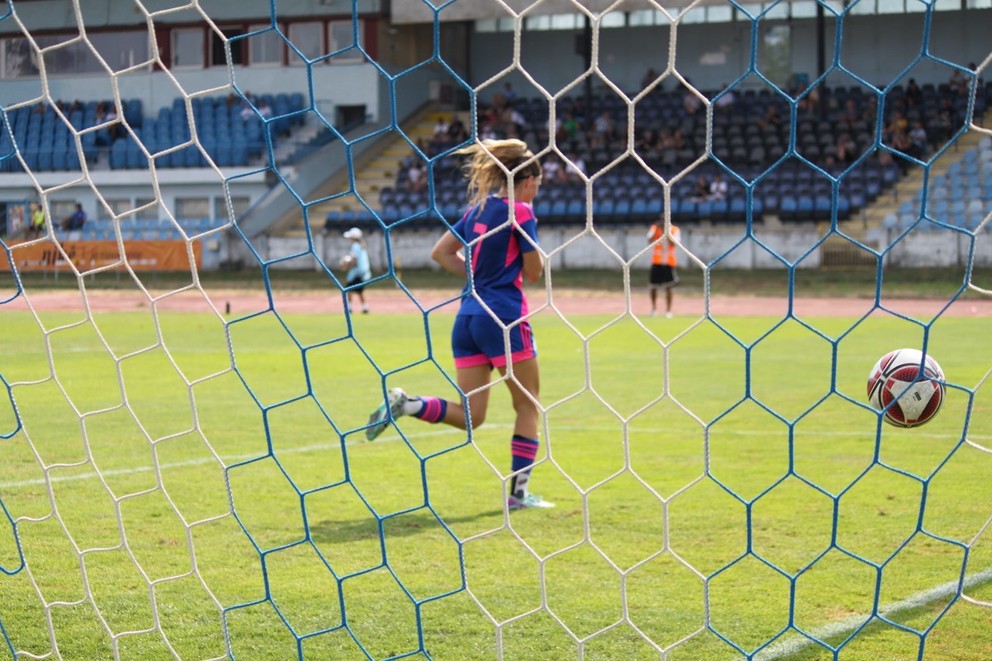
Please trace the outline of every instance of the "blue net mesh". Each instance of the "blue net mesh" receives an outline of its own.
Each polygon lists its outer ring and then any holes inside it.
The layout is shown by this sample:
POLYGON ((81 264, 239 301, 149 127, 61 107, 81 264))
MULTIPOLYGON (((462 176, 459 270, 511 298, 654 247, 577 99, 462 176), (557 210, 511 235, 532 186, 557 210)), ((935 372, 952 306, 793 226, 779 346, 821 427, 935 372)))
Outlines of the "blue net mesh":
MULTIPOLYGON (((88 224, 77 239, 120 243, 110 262, 85 262, 57 225, 37 238, 83 299, 63 315, 47 311, 20 274, 29 250, 9 222, 0 310, 24 344, 4 338, 10 357, 0 364, 0 448, 11 473, 0 478, 0 630, 9 656, 77 653, 82 657, 292 658, 959 658, 953 640, 979 632, 989 606, 987 377, 988 349, 974 306, 988 302, 972 274, 986 263, 992 143, 981 126, 987 91, 976 67, 936 56, 930 44, 934 5, 922 6, 920 49, 891 81, 873 83, 845 55, 844 27, 855 9, 819 4, 834 37, 823 75, 778 80, 759 35, 782 9, 730 3, 749 48, 745 64, 721 89, 698 89, 673 66, 682 15, 664 15, 671 67, 628 93, 611 80, 599 15, 575 6, 589 30, 579 35, 589 67, 559 92, 529 74, 519 44, 528 15, 514 17, 514 48, 489 79, 467 79, 443 57, 442 18, 457 2, 421 8, 432 18, 432 55, 404 71, 382 66, 365 46, 359 2, 351 5, 350 41, 324 54, 295 39, 272 0, 270 24, 221 40, 231 80, 223 88, 191 91, 176 73, 177 101, 152 113, 123 97, 70 108, 50 95, 3 106, 0 172, 71 173, 65 181, 36 183, 47 217, 57 222, 57 194, 90 166, 136 173, 201 167, 224 201, 221 213, 170 208, 156 192, 142 209, 118 209, 89 181, 110 212, 107 226, 88 224), (368 415, 396 385, 462 402, 446 347, 456 293, 427 294, 407 284, 399 257, 421 229, 435 237, 458 221, 465 203, 457 149, 490 132, 497 138, 520 134, 543 162, 557 162, 563 179, 547 177, 536 206, 548 255, 547 289, 532 319, 543 339, 542 448, 533 475, 559 503, 553 514, 507 510, 511 419, 505 411, 466 433, 391 418, 383 441, 364 443, 368 415), (943 410, 925 428, 897 430, 864 394, 869 365, 903 345, 943 360, 943 410), (701 271, 701 312, 665 323, 635 311, 636 283, 651 254, 640 225, 683 226, 682 265, 701 271), (366 63, 385 94, 378 122, 363 116, 332 117, 320 106, 323 67, 344 62, 366 63), (552 284, 574 245, 612 265, 618 311, 586 315, 552 284), (226 235, 260 275, 254 298, 241 310, 200 281, 194 252, 226 235), (436 143, 407 126, 411 89, 432 80, 468 100, 473 125, 436 143), (954 247, 960 281, 922 305, 907 302, 890 264, 930 264, 923 236, 935 237, 930 253, 954 247), (355 225, 381 243, 381 273, 356 286, 326 257, 325 240, 355 225), (805 295, 812 274, 834 267, 868 275, 873 296, 838 310, 816 308, 805 295), (142 239, 180 243, 190 277, 163 292, 123 246, 142 239), (771 312, 756 298, 750 317, 728 312, 726 294, 741 263, 776 270, 782 283, 771 312), (234 54, 264 44, 285 51, 301 89, 293 94, 266 93, 234 54), (399 169, 392 185, 371 193, 359 184, 370 153, 396 137, 424 184, 411 191, 399 169), (121 328, 90 304, 90 284, 113 273, 142 304, 121 328), (316 271, 322 299, 303 314, 280 283, 288 267, 316 271), (395 287, 393 315, 369 324, 351 304, 361 287, 395 287), (303 217, 296 243, 276 252, 258 226, 283 210, 303 217), (319 185, 299 173, 330 145, 341 174, 319 185), (252 208, 236 208, 237 184, 262 178, 271 188, 252 208), (172 300, 195 299, 202 313, 192 322, 169 315, 172 300), (507 104, 518 114, 502 120, 509 75, 529 88, 507 104), (872 227, 868 213, 889 200, 896 206, 872 227), (286 147, 304 125, 315 129, 305 144, 286 147), (638 234, 621 248, 610 238, 638 234)), ((493 384, 493 408, 510 409, 501 383, 493 384)))

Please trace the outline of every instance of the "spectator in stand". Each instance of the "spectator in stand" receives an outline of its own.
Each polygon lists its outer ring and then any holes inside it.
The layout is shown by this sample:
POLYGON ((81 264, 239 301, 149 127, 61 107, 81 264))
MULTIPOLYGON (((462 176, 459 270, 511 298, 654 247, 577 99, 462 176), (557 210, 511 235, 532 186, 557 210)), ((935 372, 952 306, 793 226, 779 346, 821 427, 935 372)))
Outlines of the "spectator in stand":
POLYGON ((797 100, 797 108, 801 111, 808 113, 816 113, 819 108, 819 89, 815 87, 811 89, 804 83, 800 83, 796 96, 797 100))
POLYGON ((586 166, 584 160, 580 154, 572 153, 569 157, 570 164, 566 167, 566 181, 573 183, 583 183, 586 172, 586 166))
POLYGON ((544 183, 553 185, 565 182, 564 171, 558 158, 554 156, 549 156, 544 161, 542 165, 544 183))
POLYGON ((594 122, 593 135, 591 141, 593 148, 603 148, 610 144, 616 136, 614 124, 612 116, 609 110, 604 109, 594 122))
POLYGON ((412 163, 407 172, 407 187, 410 192, 418 193, 422 191, 426 188, 426 175, 423 162, 418 159, 412 163))
POLYGON ((267 100, 263 98, 259 102, 257 109, 258 113, 263 120, 273 117, 273 111, 267 100))
POLYGON ((240 114, 242 120, 247 121, 257 116, 254 108, 257 102, 255 96, 247 90, 244 94, 244 102, 240 114))
POLYGON ((699 175, 696 180, 696 182, 692 192, 689 198, 690 201, 697 202, 705 201, 709 199, 710 191, 710 183, 705 175, 699 175))
POLYGON ((921 106, 923 102, 923 93, 921 89, 914 78, 909 78, 905 92, 905 98, 908 106, 913 107, 921 106))
POLYGON ((960 69, 954 68, 948 82, 949 87, 952 94, 956 94, 960 96, 968 96, 968 78, 964 75, 960 69))
POLYGON ((728 184, 723 178, 722 173, 717 172, 710 183, 709 196, 709 200, 722 200, 726 198, 728 193, 728 184))
POLYGON ((885 132, 889 137, 890 141, 896 132, 907 132, 909 128, 909 123, 905 116, 900 111, 894 111, 889 122, 885 127, 885 132))
POLYGON ((769 103, 761 120, 757 120, 758 126, 767 130, 780 128, 782 121, 776 103, 769 103))
POLYGON ((433 134, 434 139, 437 140, 442 136, 449 136, 450 125, 443 115, 439 115, 434 127, 433 134))
POLYGON ((734 106, 736 99, 733 91, 728 89, 727 83, 724 83, 719 90, 722 95, 715 96, 715 103, 718 108, 731 108, 734 106))
POLYGON ((858 112, 857 101, 853 98, 848 98, 845 103, 844 107, 841 111, 839 119, 840 119, 849 123, 853 123, 859 121, 860 117, 860 113, 858 112))
POLYGON ((455 113, 449 125, 448 131, 450 142, 457 144, 464 142, 468 139, 468 133, 466 128, 459 116, 455 113))
MULTIPOLYGON (((703 103, 697 95, 687 88, 683 96, 683 109, 687 115, 693 115, 702 108, 703 103)), ((689 83, 688 79, 686 82, 689 83)))
POLYGON ((842 164, 846 164, 852 162, 856 157, 857 145, 849 132, 842 132, 838 138, 835 147, 834 154, 836 161, 842 164))
MULTIPOLYGON (((892 133, 890 137, 890 146, 894 149, 903 154, 910 154, 912 149, 912 143, 905 131, 898 130, 892 133)), ((909 167, 909 162, 903 158, 899 158, 897 162, 900 171, 903 175, 907 174, 909 167)))
POLYGON ((641 81, 640 89, 645 89, 653 83, 655 82, 659 75, 657 71, 653 68, 649 68, 646 72, 641 81))
POLYGON ((559 143, 564 142, 573 143, 577 138, 579 130, 579 124, 572 111, 566 111, 562 117, 557 120, 556 133, 556 139, 559 143))
POLYGON ((908 135, 911 145, 909 153, 916 158, 922 160, 928 156, 930 147, 929 142, 929 138, 925 128, 920 120, 914 120, 908 135))
POLYGON ((951 139, 958 128, 960 128, 961 124, 956 111, 950 98, 943 95, 931 123, 933 128, 931 137, 936 140, 939 145, 951 139))
POLYGON ((498 134, 495 122, 487 121, 481 125, 479 131, 479 138, 482 140, 493 140, 498 139, 498 134))
POLYGON ((75 212, 61 221, 61 228, 66 231, 72 231, 81 230, 84 226, 87 220, 87 216, 81 204, 77 202, 75 212))
POLYGON ((449 132, 447 129, 443 131, 435 132, 432 137, 429 144, 429 150, 428 155, 432 157, 437 155, 449 149, 452 144, 449 132))
POLYGON ((503 96, 507 104, 514 104, 518 97, 516 92, 509 81, 505 81, 503 87, 502 96, 503 96))
POLYGON ((635 151, 643 158, 647 161, 656 161, 661 155, 661 142, 655 131, 650 128, 646 128, 638 134, 635 140, 635 151))
MULTIPOLYGON (((109 147, 113 142, 116 136, 117 125, 112 124, 95 132, 94 140, 97 147, 109 147)), ((102 101, 97 104, 95 119, 95 124, 107 124, 117 119, 116 108, 109 107, 102 101)))
POLYGON ((32 239, 38 238, 45 233, 46 227, 44 210, 40 204, 36 203, 31 203, 30 207, 27 230, 27 238, 32 239))
POLYGON ((505 108, 503 115, 503 120, 505 133, 510 136, 515 135, 522 135, 526 128, 526 119, 515 105, 511 104, 505 108))
POLYGON ((873 94, 868 96, 861 109, 860 120, 867 122, 870 126, 874 127, 877 120, 878 106, 878 98, 873 94))

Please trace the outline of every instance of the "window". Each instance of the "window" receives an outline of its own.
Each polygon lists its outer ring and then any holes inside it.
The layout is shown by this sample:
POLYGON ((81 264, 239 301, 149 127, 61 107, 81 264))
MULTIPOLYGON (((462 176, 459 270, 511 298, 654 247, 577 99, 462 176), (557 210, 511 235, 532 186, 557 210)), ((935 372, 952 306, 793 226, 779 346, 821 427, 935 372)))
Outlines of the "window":
POLYGON ((733 20, 733 9, 730 5, 716 6, 718 5, 707 6, 707 22, 729 22, 733 20))
POLYGON ((551 17, 548 15, 537 15, 533 16, 528 16, 525 20, 525 29, 529 31, 540 31, 549 30, 551 25, 551 17))
POLYGON ((210 216, 210 206, 208 198, 177 198, 175 200, 175 216, 177 220, 200 219, 208 219, 210 216))
POLYGON ((249 51, 249 61, 251 65, 278 65, 282 63, 283 41, 275 29, 270 25, 253 25, 248 28, 250 33, 256 33, 247 38, 249 51))
POLYGON ((497 32, 498 24, 497 19, 491 18, 480 19, 475 22, 475 30, 479 33, 492 33, 497 32))
POLYGON ((175 67, 184 67, 188 68, 203 67, 204 63, 204 37, 203 30, 198 28, 178 29, 172 31, 172 51, 171 64, 175 67))
POLYGON ((76 209, 76 200, 51 200, 50 198, 49 203, 51 218, 58 222, 59 222, 75 213, 76 209))
POLYGON ((551 22, 551 28, 557 30, 583 29, 585 25, 585 15, 580 13, 568 13, 566 14, 553 14, 550 16, 551 22))
POLYGON ((106 205, 97 203, 97 216, 99 220, 110 220, 113 218, 120 218, 133 208, 132 203, 130 199, 105 199, 106 205), (109 205, 110 211, 106 210, 109 205))
MULTIPOLYGON (((243 34, 242 28, 220 28, 225 38, 223 38, 216 32, 210 29, 211 41, 211 66, 227 66, 227 57, 225 49, 225 43, 232 38, 237 37, 243 34)), ((237 39, 230 42, 231 62, 234 65, 240 65, 245 64, 245 55, 246 45, 244 39, 237 39)))
POLYGON ((905 4, 903 0, 877 0, 877 14, 902 13, 905 11, 905 4))
POLYGON ((299 54, 309 62, 324 54, 322 34, 323 32, 321 23, 315 22, 290 24, 288 37, 290 41, 299 53, 291 53, 290 62, 294 64, 303 64, 299 54))
POLYGON ((21 38, 3 39, 0 50, 3 60, 3 78, 10 79, 37 76, 39 72, 37 54, 32 48, 27 39, 21 38))
MULTIPOLYGON (((812 18, 816 16, 817 10, 817 3, 807 0, 797 0, 791 4, 791 18, 812 18)), ((902 0, 896 0, 901 6, 902 0)))
MULTIPOLYGON (((353 30, 353 23, 349 21, 333 21, 328 24, 328 52, 333 53, 339 50, 350 48, 356 45, 353 30)), ((365 58, 359 48, 352 48, 334 57, 334 62, 355 61, 361 61, 365 58)), ((363 32, 363 24, 360 20, 357 27, 360 45, 363 32)))
MULTIPOLYGON (((150 62, 151 58, 149 37, 146 29, 141 31, 89 33, 89 39, 93 47, 105 61, 110 68, 115 71, 120 71, 144 62, 150 62)), ((96 70, 103 71, 102 67, 98 66, 96 70)))
MULTIPOLYGON (((225 197, 214 197, 214 219, 216 225, 225 224, 231 220, 229 216, 225 197)), ((247 196, 231 196, 231 203, 236 219, 242 218, 247 211, 250 205, 250 198, 247 196)))
MULTIPOLYGON (((129 31, 123 32, 89 33, 88 42, 81 40, 73 41, 73 34, 36 37, 39 49, 66 44, 45 54, 46 71, 50 75, 68 75, 106 72, 104 65, 100 62, 100 58, 115 72, 146 62, 150 62, 148 31, 129 31)), ((3 39, 0 49, 3 77, 8 79, 38 76, 38 53, 33 50, 27 40, 22 38, 3 39)))
POLYGON ((760 68, 770 81, 783 88, 787 85, 792 73, 791 30, 789 24, 765 25, 762 41, 760 45, 760 68))
POLYGON ((600 23, 601 28, 610 28, 625 27, 626 23, 626 17, 623 11, 612 11, 602 17, 600 23))
POLYGON ((159 207, 156 198, 135 198, 135 209, 139 210, 135 213, 135 218, 141 220, 159 220, 159 207))
POLYGON ((858 2, 849 5, 848 12, 849 14, 870 15, 877 13, 875 0, 858 0, 858 2))
POLYGON ((657 10, 645 9, 647 10, 639 10, 631 11, 629 15, 629 23, 630 27, 657 25, 667 25, 670 21, 665 17, 663 13, 657 10))

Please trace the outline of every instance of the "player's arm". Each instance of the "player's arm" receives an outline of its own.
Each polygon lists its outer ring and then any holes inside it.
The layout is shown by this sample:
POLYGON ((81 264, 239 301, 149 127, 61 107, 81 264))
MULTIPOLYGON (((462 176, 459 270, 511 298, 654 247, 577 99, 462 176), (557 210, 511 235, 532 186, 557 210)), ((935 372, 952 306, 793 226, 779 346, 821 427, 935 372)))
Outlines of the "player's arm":
POLYGON ((539 280, 543 272, 544 260, 540 250, 535 249, 523 253, 523 257, 522 272, 529 282, 534 282, 539 280))
POLYGON ((532 216, 517 227, 518 241, 522 254, 522 275, 530 282, 536 282, 543 275, 544 259, 538 245, 536 221, 532 216))
POLYGON ((450 231, 446 231, 438 240, 432 250, 431 256, 433 260, 443 267, 447 271, 459 277, 465 277, 466 273, 462 241, 450 231))

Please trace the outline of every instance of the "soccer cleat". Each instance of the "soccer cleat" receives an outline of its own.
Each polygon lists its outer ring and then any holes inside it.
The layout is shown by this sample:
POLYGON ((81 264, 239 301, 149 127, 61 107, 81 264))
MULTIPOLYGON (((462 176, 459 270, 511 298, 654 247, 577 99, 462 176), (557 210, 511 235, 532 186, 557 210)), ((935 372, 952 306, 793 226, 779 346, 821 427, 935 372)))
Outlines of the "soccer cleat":
POLYGON ((405 392, 400 388, 394 388, 389 391, 387 400, 370 415, 367 428, 365 432, 367 440, 371 441, 378 437, 385 429, 391 420, 394 420, 404 414, 404 406, 409 398, 405 392))
POLYGON ((554 508, 555 504, 545 500, 539 495, 529 493, 521 498, 510 495, 507 502, 509 511, 536 508, 554 508))
POLYGON ((665 318, 670 319, 673 317, 673 313, 669 311, 666 311, 665 316, 665 318))

